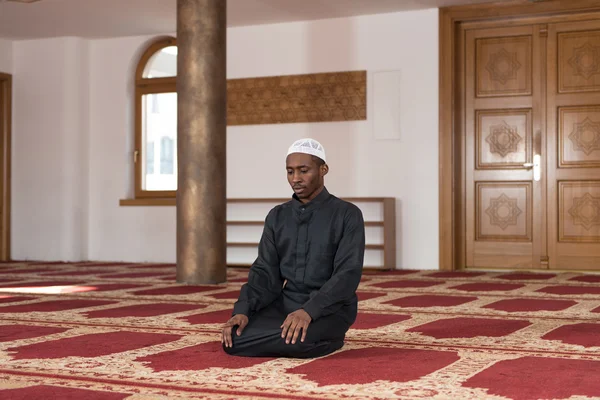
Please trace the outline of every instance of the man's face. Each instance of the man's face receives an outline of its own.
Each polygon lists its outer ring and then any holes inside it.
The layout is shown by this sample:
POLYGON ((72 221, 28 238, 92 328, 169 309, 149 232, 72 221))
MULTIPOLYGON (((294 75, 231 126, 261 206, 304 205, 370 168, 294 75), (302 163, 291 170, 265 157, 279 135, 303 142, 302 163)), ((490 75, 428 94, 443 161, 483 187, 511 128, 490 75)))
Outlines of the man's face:
POLYGON ((320 165, 315 161, 312 155, 300 153, 293 153, 288 156, 286 160, 287 177, 290 185, 300 200, 310 201, 318 194, 317 190, 324 186, 324 175, 328 172, 328 168, 326 164, 320 165))

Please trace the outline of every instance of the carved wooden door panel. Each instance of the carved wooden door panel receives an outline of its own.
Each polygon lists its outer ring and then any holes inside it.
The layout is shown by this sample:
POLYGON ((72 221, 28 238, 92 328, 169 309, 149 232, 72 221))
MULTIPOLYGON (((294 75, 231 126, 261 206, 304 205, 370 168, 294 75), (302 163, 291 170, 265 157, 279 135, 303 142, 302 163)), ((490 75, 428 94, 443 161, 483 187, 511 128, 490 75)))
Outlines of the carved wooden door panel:
POLYGON ((465 206, 466 236, 466 265, 473 267, 510 268, 540 268, 542 258, 544 201, 546 196, 542 189, 542 180, 535 180, 532 166, 535 154, 540 154, 542 142, 541 128, 543 120, 542 83, 540 76, 543 61, 540 40, 539 27, 531 25, 507 28, 495 28, 467 30, 465 36, 464 129, 465 135, 464 160, 466 202, 465 206))
POLYGON ((548 244, 550 268, 563 269, 591 269, 600 270, 600 20, 582 22, 551 24, 548 28, 547 118, 548 154, 548 244))

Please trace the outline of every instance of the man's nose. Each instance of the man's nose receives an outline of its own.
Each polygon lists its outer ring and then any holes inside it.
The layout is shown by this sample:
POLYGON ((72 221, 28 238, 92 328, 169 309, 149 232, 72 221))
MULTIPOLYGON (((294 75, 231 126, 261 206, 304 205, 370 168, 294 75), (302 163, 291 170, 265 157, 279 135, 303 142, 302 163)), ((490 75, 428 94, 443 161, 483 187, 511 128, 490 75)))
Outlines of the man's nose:
POLYGON ((294 172, 292 177, 292 181, 295 183, 297 183, 301 182, 301 177, 299 173, 298 172, 294 172))

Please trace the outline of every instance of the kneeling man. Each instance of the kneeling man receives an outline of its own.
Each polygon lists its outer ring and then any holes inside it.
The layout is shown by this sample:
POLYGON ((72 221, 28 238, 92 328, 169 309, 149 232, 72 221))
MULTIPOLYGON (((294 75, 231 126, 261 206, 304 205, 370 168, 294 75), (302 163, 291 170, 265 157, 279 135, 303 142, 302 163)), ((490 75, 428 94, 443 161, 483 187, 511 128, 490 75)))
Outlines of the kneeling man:
POLYGON ((250 269, 247 283, 243 285, 239 298, 235 304, 232 317, 222 328, 222 340, 224 351, 231 355, 248 356, 310 358, 332 353, 343 346, 346 333, 356 319, 358 302, 356 293, 362 274, 365 246, 365 230, 363 216, 359 208, 330 194, 324 186, 324 177, 328 171, 324 149, 321 144, 311 138, 297 141, 289 148, 286 163, 288 181, 294 192, 291 200, 272 209, 267 215, 256 259, 250 269))

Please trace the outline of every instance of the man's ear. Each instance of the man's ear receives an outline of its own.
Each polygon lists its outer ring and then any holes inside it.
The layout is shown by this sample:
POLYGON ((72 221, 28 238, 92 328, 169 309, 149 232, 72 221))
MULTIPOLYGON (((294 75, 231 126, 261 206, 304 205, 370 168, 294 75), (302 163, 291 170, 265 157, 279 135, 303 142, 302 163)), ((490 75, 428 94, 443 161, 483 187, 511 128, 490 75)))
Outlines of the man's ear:
POLYGON ((325 176, 328 173, 329 169, 327 164, 323 164, 321 167, 321 176, 325 176))

